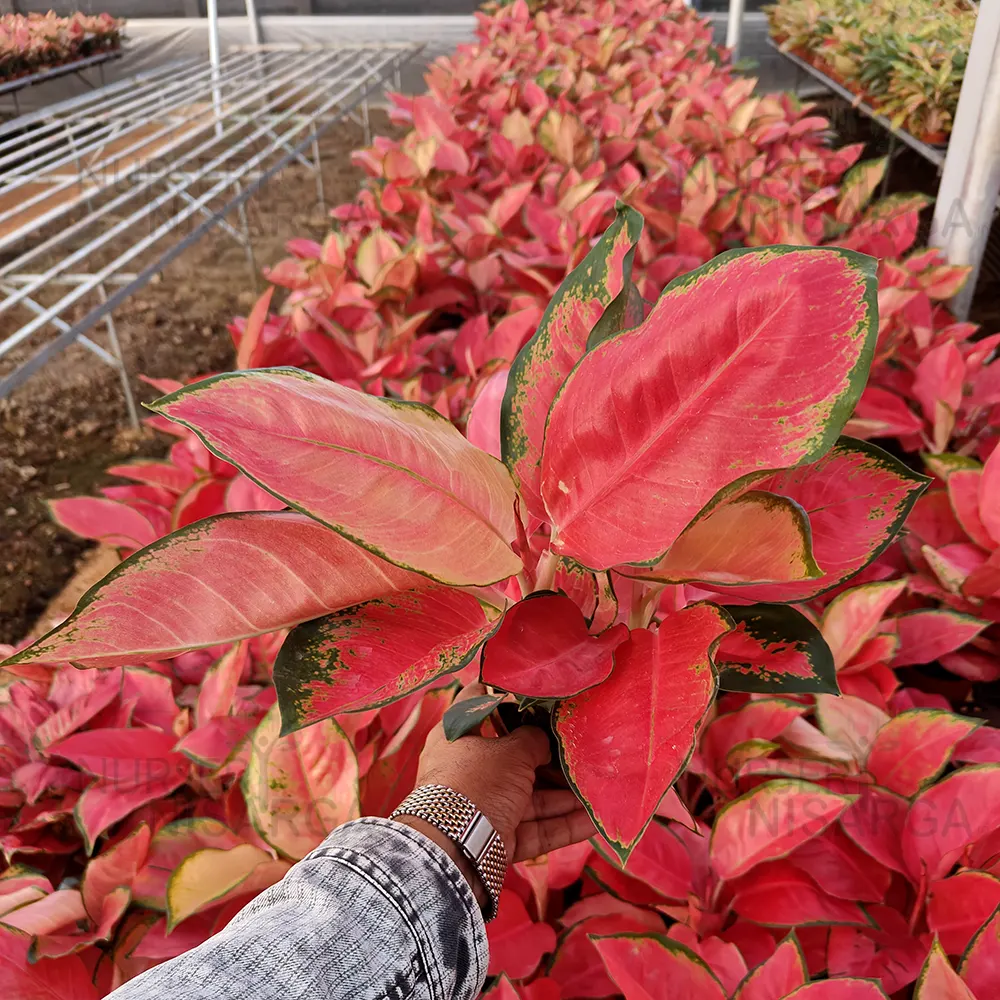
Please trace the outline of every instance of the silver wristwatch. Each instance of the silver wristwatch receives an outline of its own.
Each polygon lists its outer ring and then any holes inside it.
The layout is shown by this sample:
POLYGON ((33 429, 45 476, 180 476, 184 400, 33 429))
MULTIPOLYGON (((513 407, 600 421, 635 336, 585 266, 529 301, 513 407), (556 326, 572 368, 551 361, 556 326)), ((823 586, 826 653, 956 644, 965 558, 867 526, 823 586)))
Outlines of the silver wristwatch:
POLYGON ((388 819, 395 819, 400 816, 413 816, 423 820, 443 833, 454 842, 473 864, 486 888, 491 901, 484 918, 489 921, 495 917, 507 867, 506 847, 487 817, 465 796, 444 785, 427 785, 415 789, 392 813, 388 819))

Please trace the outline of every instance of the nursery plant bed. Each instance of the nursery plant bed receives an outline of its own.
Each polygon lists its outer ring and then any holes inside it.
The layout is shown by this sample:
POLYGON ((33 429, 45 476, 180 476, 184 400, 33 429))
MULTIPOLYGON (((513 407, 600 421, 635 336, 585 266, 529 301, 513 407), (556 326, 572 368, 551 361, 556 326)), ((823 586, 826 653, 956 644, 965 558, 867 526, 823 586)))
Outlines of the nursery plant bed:
POLYGON ((0 82, 0 97, 15 93, 28 87, 44 83, 71 74, 78 74, 87 69, 98 68, 101 73, 101 80, 103 84, 103 72, 101 68, 105 64, 122 58, 126 52, 121 46, 88 57, 45 68, 34 73, 0 82))
POLYGON ((876 123, 893 137, 901 141, 940 169, 943 165, 947 146, 932 146, 918 139, 908 132, 895 126, 849 90, 794 53, 783 50, 772 38, 767 38, 767 44, 787 60, 837 95, 847 101, 853 107, 876 123))

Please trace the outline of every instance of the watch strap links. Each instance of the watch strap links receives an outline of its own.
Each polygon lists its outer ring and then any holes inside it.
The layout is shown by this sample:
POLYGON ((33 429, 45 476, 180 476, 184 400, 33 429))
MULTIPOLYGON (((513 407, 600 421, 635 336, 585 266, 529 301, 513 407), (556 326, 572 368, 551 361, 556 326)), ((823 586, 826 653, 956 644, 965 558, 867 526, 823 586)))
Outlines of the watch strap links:
POLYGON ((506 875, 507 861, 505 845, 487 817, 467 797, 444 785, 427 785, 416 788, 392 813, 389 819, 405 816, 417 817, 440 831, 457 845, 462 852, 473 864, 487 891, 490 901, 485 917, 488 922, 495 917, 499 903, 499 896, 506 875))

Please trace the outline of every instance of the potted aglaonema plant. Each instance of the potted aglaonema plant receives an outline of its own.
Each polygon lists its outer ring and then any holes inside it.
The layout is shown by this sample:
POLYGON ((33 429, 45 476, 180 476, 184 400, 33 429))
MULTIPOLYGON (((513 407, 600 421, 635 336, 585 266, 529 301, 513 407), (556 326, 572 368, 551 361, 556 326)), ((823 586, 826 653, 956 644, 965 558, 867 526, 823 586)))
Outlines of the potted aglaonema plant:
POLYGON ((249 370, 208 378, 152 403, 153 411, 194 430, 207 447, 288 505, 287 511, 222 514, 185 527, 132 555, 85 595, 70 619, 11 660, 70 660, 84 667, 134 663, 289 628, 273 672, 284 731, 386 704, 475 664, 492 694, 475 706, 459 701, 446 718, 452 736, 481 724, 504 701, 550 719, 562 771, 619 857, 626 859, 689 756, 718 689, 765 692, 836 691, 832 656, 809 615, 795 608, 856 574, 891 541, 925 481, 870 444, 839 437, 867 377, 877 330, 875 261, 851 251, 783 246, 730 251, 671 283, 651 308, 641 301, 630 279, 642 218, 620 206, 613 224, 559 288, 510 370, 499 413, 501 457, 490 456, 427 406, 371 396, 292 368, 249 370))

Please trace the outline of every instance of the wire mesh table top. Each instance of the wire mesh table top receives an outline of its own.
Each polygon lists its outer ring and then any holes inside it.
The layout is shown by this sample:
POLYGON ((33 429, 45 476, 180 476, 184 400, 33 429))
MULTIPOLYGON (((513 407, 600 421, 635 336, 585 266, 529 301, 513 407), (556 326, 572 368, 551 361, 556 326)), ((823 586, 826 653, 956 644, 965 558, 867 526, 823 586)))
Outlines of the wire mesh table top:
POLYGON ((178 61, 0 126, 0 369, 0 399, 68 345, 78 340, 108 363, 118 365, 116 350, 106 351, 84 335, 209 228, 218 224, 242 242, 249 238, 225 221, 272 175, 295 160, 316 171, 321 194, 317 137, 363 102, 366 116, 368 96, 392 78, 420 47, 406 44, 293 48, 269 45, 231 51, 216 70, 199 60, 178 61))

